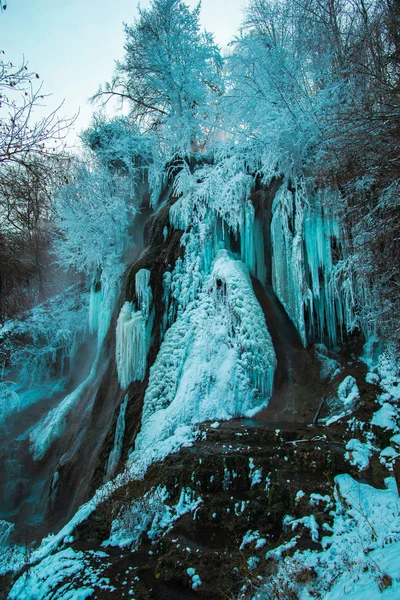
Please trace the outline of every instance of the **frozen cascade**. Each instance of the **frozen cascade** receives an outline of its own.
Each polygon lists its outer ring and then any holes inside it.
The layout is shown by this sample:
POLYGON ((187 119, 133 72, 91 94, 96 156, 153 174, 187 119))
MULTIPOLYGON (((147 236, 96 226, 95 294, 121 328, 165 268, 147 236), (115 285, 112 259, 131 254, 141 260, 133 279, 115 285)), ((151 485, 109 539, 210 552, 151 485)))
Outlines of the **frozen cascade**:
POLYGON ((336 344, 338 326, 349 331, 354 328, 354 299, 351 282, 346 279, 342 261, 334 263, 332 249, 333 245, 339 246, 340 236, 338 221, 333 215, 324 214, 320 195, 307 199, 303 186, 298 186, 295 196, 284 184, 277 193, 273 202, 271 227, 272 247, 272 281, 275 292, 298 330, 305 346, 310 337, 328 337, 330 344, 336 344))
POLYGON ((224 246, 224 229, 220 219, 216 218, 210 210, 203 218, 193 220, 191 231, 184 234, 181 239, 181 244, 185 249, 184 259, 178 258, 172 273, 166 272, 163 279, 163 298, 165 315, 163 325, 165 329, 174 322, 176 318, 188 305, 196 299, 206 276, 210 272, 216 252, 224 246))
POLYGON ((232 156, 228 156, 223 159, 220 164, 202 168, 200 181, 197 172, 193 175, 185 167, 175 180, 175 193, 181 196, 177 202, 170 207, 170 223, 174 228, 185 230, 195 222, 199 227, 199 234, 202 238, 202 230, 208 229, 208 240, 212 242, 207 253, 207 244, 204 243, 203 257, 209 260, 202 270, 207 270, 210 266, 215 254, 214 249, 217 240, 226 242, 231 232, 236 237, 240 236, 241 258, 248 268, 251 274, 255 276, 265 285, 266 273, 264 254, 264 238, 261 220, 255 217, 255 211, 250 199, 250 195, 254 182, 252 177, 248 174, 245 163, 232 156))
POLYGON ((97 332, 98 348, 98 352, 107 333, 115 306, 116 299, 119 291, 119 276, 122 271, 122 265, 114 266, 112 276, 104 271, 100 275, 96 275, 90 291, 89 306, 89 332, 93 334, 97 332))
POLYGON ((141 311, 137 311, 132 303, 126 301, 120 312, 117 323, 116 336, 116 360, 119 382, 122 389, 126 389, 131 382, 137 380, 142 381, 145 375, 146 369, 147 348, 146 321, 141 311))
POLYGON ((274 199, 272 207, 271 236, 272 244, 272 282, 274 290, 289 316, 298 330, 304 345, 307 343, 305 327, 304 306, 304 297, 307 293, 304 271, 303 232, 303 208, 301 204, 295 210, 294 203, 294 197, 284 184, 278 191, 274 199))
POLYGON ((210 274, 205 277, 203 286, 197 298, 188 302, 185 308, 180 310, 176 320, 167 331, 155 363, 150 370, 149 384, 145 395, 141 430, 137 438, 135 450, 140 451, 151 446, 156 438, 158 443, 175 434, 177 429, 207 420, 226 419, 242 415, 252 415, 267 404, 271 395, 276 361, 273 345, 260 307, 255 297, 247 268, 242 262, 233 258, 227 250, 221 249, 217 254, 210 274))
POLYGON ((137 272, 135 279, 137 301, 140 309, 136 310, 134 303, 125 302, 119 314, 116 331, 116 360, 119 382, 122 389, 126 389, 130 383, 137 380, 142 381, 146 375, 147 355, 151 342, 151 335, 154 315, 154 311, 151 311, 152 293, 149 283, 150 279, 150 271, 143 269, 137 272))
POLYGON ((99 284, 94 283, 91 287, 90 293, 89 304, 89 331, 91 334, 95 333, 98 329, 99 321, 99 317, 101 309, 103 299, 103 295, 102 290, 99 284))
POLYGON ((146 319, 149 317, 151 304, 152 300, 152 291, 150 285, 150 278, 151 274, 149 270, 145 269, 141 269, 136 273, 135 280, 135 286, 137 302, 140 310, 141 310, 143 315, 146 319))
POLYGON ((262 311, 254 295, 249 272, 265 283, 264 237, 262 222, 255 217, 254 207, 249 199, 252 181, 243 164, 228 159, 222 166, 204 167, 194 176, 185 168, 179 175, 175 185, 175 191, 179 198, 170 208, 170 222, 173 227, 184 231, 181 240, 185 257, 177 259, 173 272, 166 271, 163 280, 164 317, 162 327, 163 340, 157 359, 150 371, 150 378, 144 401, 141 431, 137 439, 136 450, 140 451, 152 444, 156 431, 158 441, 165 440, 181 428, 209 419, 226 419, 236 416, 253 414, 266 405, 271 395, 276 362, 275 353, 262 311), (240 261, 229 251, 231 234, 240 239, 240 261))
MULTIPOLYGON (((306 185, 301 179, 296 179, 293 185, 296 191, 292 192, 286 180, 276 194, 272 206, 271 235, 272 259, 272 283, 275 292, 298 331, 305 346, 310 338, 329 339, 330 344, 335 344, 338 330, 351 331, 355 326, 355 296, 345 260, 333 261, 333 248, 341 243, 338 220, 334 215, 323 212, 322 206, 333 205, 335 198, 324 198, 324 194, 334 195, 333 190, 321 191, 313 195, 307 194, 306 185)), ((189 226, 195 227, 200 239, 200 252, 203 262, 199 267, 199 272, 204 273, 215 255, 215 247, 228 247, 227 238, 231 232, 236 238, 240 237, 240 255, 249 270, 262 284, 266 284, 265 240, 262 222, 257 218, 250 197, 254 179, 249 175, 244 162, 227 155, 217 164, 192 173, 184 167, 175 180, 174 189, 178 199, 170 208, 170 222, 173 227, 188 231, 189 226), (208 236, 208 247, 204 231, 208 236)), ((187 244, 187 232, 182 239, 182 246, 187 244)), ((172 275, 171 291, 174 295, 174 275, 172 275)), ((177 311, 173 302, 170 311, 177 311)))
POLYGON ((110 479, 114 474, 119 461, 121 457, 123 442, 124 435, 125 431, 125 417, 128 401, 128 395, 125 395, 124 400, 121 404, 118 416, 116 427, 113 447, 109 455, 106 474, 106 480, 110 479))

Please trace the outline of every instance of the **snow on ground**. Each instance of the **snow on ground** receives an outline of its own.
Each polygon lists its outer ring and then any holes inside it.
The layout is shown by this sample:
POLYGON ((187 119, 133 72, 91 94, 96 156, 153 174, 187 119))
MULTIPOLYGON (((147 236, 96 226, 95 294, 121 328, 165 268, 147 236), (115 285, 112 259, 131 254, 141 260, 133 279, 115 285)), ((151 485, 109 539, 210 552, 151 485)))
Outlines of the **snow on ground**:
MULTIPOLYGON (((400 596, 400 503, 394 478, 386 478, 386 489, 376 489, 366 484, 361 484, 346 473, 335 478, 335 510, 330 512, 334 519, 332 528, 323 526, 322 529, 331 530, 333 535, 325 536, 321 539, 322 550, 298 550, 291 556, 285 556, 287 550, 295 547, 299 536, 294 536, 290 541, 266 554, 267 559, 274 558, 279 560, 277 574, 258 590, 253 600, 265 600, 272 598, 271 594, 274 589, 286 590, 287 597, 297 597, 301 600, 309 600, 317 598, 325 600, 364 600, 367 593, 369 600, 397 600, 400 596)), ((283 525, 294 530, 300 525, 307 527, 313 540, 318 540, 318 524, 310 516, 295 520, 286 515, 283 525)))
POLYGON ((371 444, 367 443, 363 444, 359 439, 353 438, 347 443, 346 447, 347 453, 346 451, 345 457, 351 464, 358 467, 360 471, 366 469, 369 464, 369 459, 372 453, 371 444))
POLYGON ((197 507, 202 503, 202 499, 195 494, 190 488, 182 488, 178 502, 174 506, 167 503, 169 495, 165 487, 158 486, 145 494, 142 498, 132 501, 131 505, 125 508, 122 512, 112 523, 110 538, 102 543, 105 547, 110 546, 129 547, 133 550, 137 549, 141 543, 142 534, 146 532, 149 539, 155 541, 170 529, 175 521, 187 513, 194 513, 194 519, 197 507))
POLYGON ((375 425, 383 429, 387 430, 391 430, 396 433, 400 431, 400 429, 397 423, 398 415, 398 411, 392 404, 385 402, 379 410, 375 412, 371 421, 371 425, 375 425))
POLYGON ((8 596, 9 600, 60 600, 84 600, 93 596, 96 590, 103 589, 111 592, 116 589, 108 583, 110 582, 101 576, 102 572, 109 563, 107 554, 103 552, 76 552, 71 548, 67 548, 47 557, 38 565, 25 572, 17 581, 8 596))
POLYGON ((359 390, 355 378, 349 375, 339 384, 337 392, 339 401, 343 406, 346 410, 355 408, 356 401, 360 398, 359 390))
POLYGON ((398 349, 392 344, 388 344, 383 350, 379 356, 378 366, 376 366, 376 370, 380 378, 380 385, 384 393, 388 395, 381 399, 391 399, 399 401, 400 399, 400 363, 398 349))

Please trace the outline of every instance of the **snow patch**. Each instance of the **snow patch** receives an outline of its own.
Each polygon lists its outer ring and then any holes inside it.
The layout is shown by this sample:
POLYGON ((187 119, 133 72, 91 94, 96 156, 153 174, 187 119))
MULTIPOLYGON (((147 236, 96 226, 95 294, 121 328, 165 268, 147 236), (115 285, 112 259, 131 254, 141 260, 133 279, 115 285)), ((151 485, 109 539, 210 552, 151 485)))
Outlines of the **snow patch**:
POLYGON ((141 498, 132 502, 131 506, 123 508, 120 515, 113 521, 110 536, 102 545, 109 546, 129 547, 133 550, 137 549, 141 541, 142 535, 146 532, 150 540, 154 541, 160 537, 172 527, 173 523, 185 514, 195 511, 202 502, 200 497, 196 498, 195 492, 188 488, 182 488, 179 500, 176 505, 167 505, 169 495, 165 487, 159 486, 148 492, 141 498))
POLYGON ((398 413, 392 404, 385 402, 380 409, 376 412, 374 414, 371 421, 371 425, 374 425, 386 430, 391 430, 396 433, 400 431, 398 424, 398 413))
POLYGON ((372 454, 372 451, 369 443, 365 443, 363 444, 360 440, 353 438, 346 445, 346 450, 345 459, 349 461, 351 465, 358 466, 360 471, 366 469, 369 465, 369 459, 372 454))

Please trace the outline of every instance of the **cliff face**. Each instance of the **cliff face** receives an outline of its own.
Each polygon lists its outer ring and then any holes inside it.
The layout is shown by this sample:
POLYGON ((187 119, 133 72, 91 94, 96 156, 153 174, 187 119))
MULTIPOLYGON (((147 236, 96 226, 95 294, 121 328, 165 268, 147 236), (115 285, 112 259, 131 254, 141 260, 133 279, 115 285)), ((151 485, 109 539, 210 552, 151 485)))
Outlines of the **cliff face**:
MULTIPOLYGON (((291 312, 292 308, 300 316, 304 300, 311 291, 300 293, 296 285, 315 285, 310 274, 316 270, 310 258, 317 260, 320 272, 325 267, 324 256, 306 257, 305 250, 298 249, 299 256, 289 257, 300 233, 287 228, 276 201, 284 194, 294 194, 280 178, 264 188, 258 184, 247 200, 240 199, 234 208, 238 214, 224 215, 225 222, 212 207, 204 212, 199 200, 190 200, 190 192, 176 196, 173 180, 167 185, 160 203, 161 208, 145 222, 142 250, 127 271, 126 280, 98 361, 95 385, 82 395, 80 402, 80 434, 74 416, 69 427, 69 433, 52 453, 59 463, 57 484, 52 486, 48 515, 57 524, 72 516, 82 502, 88 499, 103 482, 123 468, 142 425, 143 403, 148 407, 144 418, 154 422, 149 429, 151 437, 142 441, 141 452, 147 452, 153 435, 162 442, 174 435, 176 428, 212 418, 237 417, 266 406, 256 418, 261 422, 311 422, 327 389, 327 383, 320 380, 320 361, 312 351, 304 348, 306 326, 312 341, 316 339, 316 329, 323 326, 325 314, 331 314, 334 308, 325 307, 318 327, 291 312), (138 312, 145 312, 138 299, 138 275, 146 272, 151 296, 147 318, 150 325, 143 373, 128 373, 133 380, 119 385, 115 354, 117 319, 126 301, 138 312), (123 434, 119 436, 118 459, 111 474, 108 464, 115 445, 119 413, 127 396, 124 412, 123 434), (165 432, 156 419, 160 409, 168 420, 168 409, 175 403, 179 407, 172 413, 170 431, 165 432), (284 248, 272 246, 273 236, 284 235, 284 248), (291 281, 294 269, 301 273, 302 281, 291 281), (181 398, 184 413, 190 414, 183 417, 176 398, 181 398), (278 284, 286 277, 285 290, 278 284), (192 380, 186 385, 187 371, 192 380)), ((325 250, 336 238, 321 230, 318 244, 325 250)), ((334 335, 327 325, 320 338, 328 342, 337 335, 341 322, 336 322, 334 335)), ((324 281, 320 282, 322 290, 315 303, 325 294, 324 281)), ((195 171, 201 179, 202 168, 195 171)), ((303 248, 312 244, 303 240, 303 248)), ((137 353, 141 344, 139 331, 137 353)), ((122 355, 120 362, 130 360, 122 355)), ((125 343, 134 344, 132 337, 125 343)))
MULTIPOLYGON (((264 183, 241 167, 233 173, 219 164, 184 164, 166 184, 157 209, 143 208, 143 249, 137 250, 124 276, 120 296, 112 305, 100 280, 91 290, 91 330, 97 333, 97 347, 90 372, 81 384, 49 411, 30 435, 31 487, 40 486, 36 509, 41 523, 31 531, 31 538, 65 527, 32 554, 32 568, 17 581, 9 598, 22 598, 24 586, 39 585, 29 598, 61 598, 63 592, 88 588, 91 575, 94 598, 131 592, 136 598, 247 597, 279 571, 279 559, 298 550, 321 550, 322 531, 328 536, 334 518, 331 512, 336 474, 357 473, 357 462, 346 456, 346 446, 353 437, 362 444, 376 440, 374 456, 363 470, 364 480, 381 486, 384 474, 375 449, 389 445, 391 439, 369 425, 379 397, 379 376, 366 378, 367 366, 358 360, 360 334, 349 335, 358 325, 350 282, 345 279, 342 260, 346 249, 337 218, 326 213, 319 193, 308 194, 303 184, 275 177, 264 183), (76 565, 76 575, 66 573, 47 588, 37 584, 49 564, 62 571, 65 559, 76 565), (108 322, 104 315, 104 305, 112 306, 108 322), (330 498, 313 504, 312 497, 330 498)), ((314 585, 316 570, 298 565, 298 585, 314 585)), ((22 446, 28 456, 30 443, 26 436, 22 446)), ((22 530, 26 516, 22 509, 19 516, 22 530)))

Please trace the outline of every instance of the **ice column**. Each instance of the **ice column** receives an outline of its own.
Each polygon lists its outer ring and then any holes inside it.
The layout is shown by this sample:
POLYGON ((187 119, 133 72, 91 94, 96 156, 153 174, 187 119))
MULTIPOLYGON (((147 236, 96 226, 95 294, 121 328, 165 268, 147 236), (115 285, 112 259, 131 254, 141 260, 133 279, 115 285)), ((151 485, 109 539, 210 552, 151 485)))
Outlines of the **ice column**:
POLYGON ((145 269, 140 269, 136 274, 135 278, 135 282, 136 296, 139 309, 142 311, 143 316, 147 319, 150 313, 150 308, 152 300, 152 292, 151 288, 149 284, 151 274, 149 270, 145 269))
POLYGON ((99 318, 101 310, 103 298, 103 293, 102 288, 100 282, 95 281, 91 286, 89 302, 89 332, 94 333, 98 330, 99 322, 99 318))
POLYGON ((146 372, 148 350, 150 345, 153 316, 151 309, 152 294, 150 284, 150 271, 143 269, 137 272, 135 280, 137 304, 141 308, 137 310, 134 303, 126 302, 122 308, 117 322, 116 337, 116 361, 119 381, 122 389, 126 389, 131 382, 144 379, 146 372))
POLYGON ((121 403, 115 431, 114 444, 109 456, 107 467, 107 471, 106 476, 109 480, 113 475, 115 471, 119 461, 121 457, 122 451, 123 441, 125 429, 125 417, 128 401, 128 395, 125 395, 124 401, 121 403))
POLYGON ((254 208, 249 199, 242 208, 242 216, 240 230, 241 254, 241 259, 246 265, 251 274, 258 278, 264 286, 266 279, 266 271, 264 253, 264 239, 263 228, 261 220, 255 217, 254 208))
POLYGON ((338 328, 351 330, 354 325, 354 304, 353 285, 346 275, 343 263, 334 259, 333 248, 340 245, 339 220, 324 208, 328 203, 320 194, 306 198, 304 190, 299 185, 295 195, 283 185, 276 195, 272 206, 273 215, 271 225, 272 253, 272 279, 274 290, 300 333, 304 346, 310 337, 327 337, 331 345, 336 343, 338 328))
POLYGON ((274 198, 272 209, 271 234, 272 248, 272 282, 274 290, 300 335, 304 345, 307 344, 304 314, 304 303, 309 297, 308 289, 305 280, 303 242, 303 212, 301 204, 295 207, 295 200, 293 194, 283 185, 274 198))

